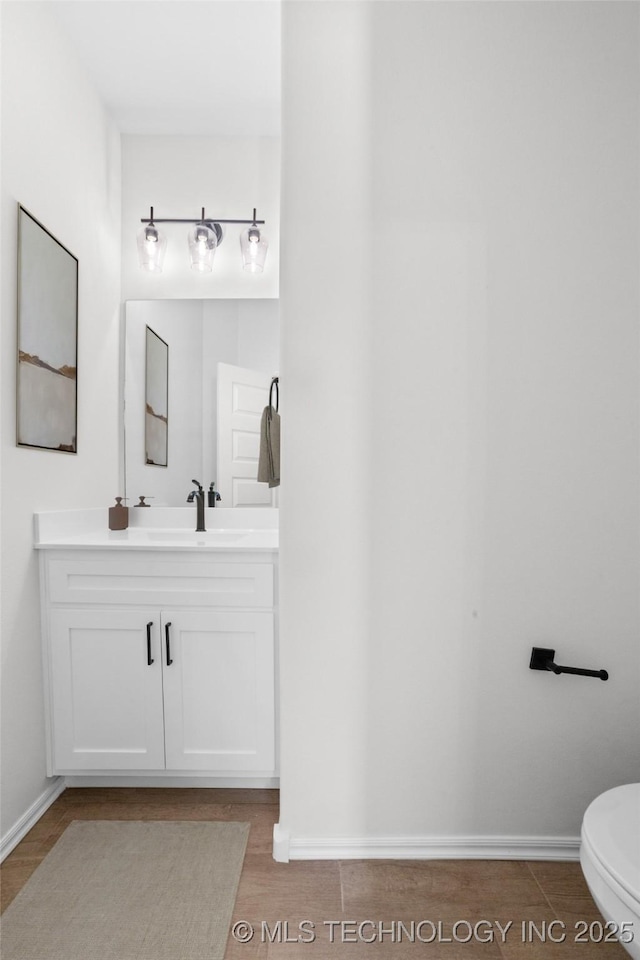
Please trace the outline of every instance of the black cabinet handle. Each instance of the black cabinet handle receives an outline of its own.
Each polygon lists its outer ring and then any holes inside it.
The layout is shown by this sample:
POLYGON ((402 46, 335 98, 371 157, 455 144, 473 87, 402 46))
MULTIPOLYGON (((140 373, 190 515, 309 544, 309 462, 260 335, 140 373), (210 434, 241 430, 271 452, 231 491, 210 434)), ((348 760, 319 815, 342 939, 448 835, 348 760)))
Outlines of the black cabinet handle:
POLYGON ((171 658, 170 649, 170 632, 171 622, 167 622, 165 626, 166 652, 166 660, 167 666, 171 665, 175 661, 171 658))
POLYGON ((147 623, 146 628, 147 650, 147 665, 151 665, 154 663, 154 659, 151 656, 151 629, 153 625, 153 621, 147 623))

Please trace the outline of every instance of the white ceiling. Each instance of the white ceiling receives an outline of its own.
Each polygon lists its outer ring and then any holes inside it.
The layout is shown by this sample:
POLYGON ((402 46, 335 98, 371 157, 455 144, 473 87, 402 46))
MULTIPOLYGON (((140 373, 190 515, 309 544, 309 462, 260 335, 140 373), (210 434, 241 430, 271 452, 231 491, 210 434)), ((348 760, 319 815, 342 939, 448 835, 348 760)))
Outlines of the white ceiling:
POLYGON ((120 130, 128 134, 278 136, 280 130, 280 0, 49 0, 46 4, 73 45, 120 130))

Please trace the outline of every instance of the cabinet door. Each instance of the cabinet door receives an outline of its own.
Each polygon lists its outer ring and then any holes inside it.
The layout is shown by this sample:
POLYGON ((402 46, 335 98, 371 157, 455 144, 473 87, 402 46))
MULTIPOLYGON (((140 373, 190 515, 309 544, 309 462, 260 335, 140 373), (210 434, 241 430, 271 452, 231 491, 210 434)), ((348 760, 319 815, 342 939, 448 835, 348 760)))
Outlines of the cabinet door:
POLYGON ((169 657, 165 646, 163 653, 163 679, 165 714, 165 742, 167 770, 204 770, 214 772, 251 772, 272 773, 275 765, 274 650, 273 617, 272 613, 236 612, 196 612, 175 610, 162 613, 164 645, 169 635, 169 657))
POLYGON ((147 623, 153 618, 144 612, 85 609, 67 609, 51 611, 50 651, 53 753, 54 772, 85 770, 136 770, 164 768, 163 708, 162 698, 162 665, 158 615, 149 630, 150 640, 148 652, 147 623))

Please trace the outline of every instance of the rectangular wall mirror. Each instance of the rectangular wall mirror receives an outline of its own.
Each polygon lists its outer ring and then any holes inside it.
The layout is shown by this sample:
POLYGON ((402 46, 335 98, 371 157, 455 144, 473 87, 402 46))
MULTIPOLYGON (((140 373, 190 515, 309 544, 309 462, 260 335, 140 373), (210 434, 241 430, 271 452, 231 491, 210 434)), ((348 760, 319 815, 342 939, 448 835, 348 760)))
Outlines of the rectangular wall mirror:
POLYGON ((144 495, 154 506, 185 506, 194 477, 208 490, 211 482, 222 497, 217 506, 278 506, 278 489, 256 482, 260 419, 268 400, 271 378, 279 373, 279 301, 274 299, 229 300, 210 299, 202 300, 127 301, 125 311, 122 440, 125 494, 131 507, 144 495), (154 353, 163 345, 171 360, 167 364, 168 400, 165 411, 154 407, 161 400, 152 400, 156 433, 164 422, 168 451, 164 470, 146 460, 151 455, 145 441, 148 414, 147 342, 151 335, 154 369, 162 367, 154 353))

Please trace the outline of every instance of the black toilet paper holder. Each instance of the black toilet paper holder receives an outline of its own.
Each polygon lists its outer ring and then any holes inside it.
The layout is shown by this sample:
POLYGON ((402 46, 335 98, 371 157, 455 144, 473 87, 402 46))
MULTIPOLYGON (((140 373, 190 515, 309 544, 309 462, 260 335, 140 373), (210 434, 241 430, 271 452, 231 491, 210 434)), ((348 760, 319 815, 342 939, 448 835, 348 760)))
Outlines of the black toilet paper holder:
POLYGON ((593 670, 559 665, 554 662, 555 650, 547 648, 533 647, 529 667, 533 670, 541 670, 548 671, 558 674, 571 674, 585 676, 595 677, 604 681, 608 680, 609 676, 608 672, 604 669, 598 670, 593 670))

